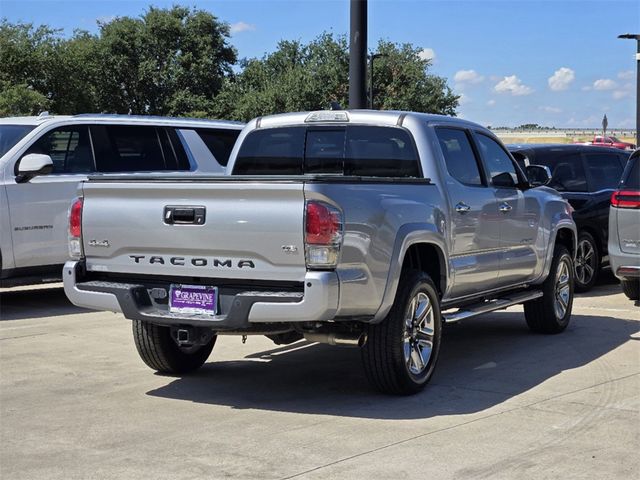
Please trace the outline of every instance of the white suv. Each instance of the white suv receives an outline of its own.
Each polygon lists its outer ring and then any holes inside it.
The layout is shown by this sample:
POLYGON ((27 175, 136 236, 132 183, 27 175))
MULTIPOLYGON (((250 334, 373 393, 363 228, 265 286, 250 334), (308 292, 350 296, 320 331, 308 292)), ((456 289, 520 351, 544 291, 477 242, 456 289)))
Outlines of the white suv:
POLYGON ((42 114, 37 117, 0 118, 0 287, 60 280, 62 265, 67 258, 67 216, 69 205, 76 194, 77 184, 91 174, 121 172, 178 171, 218 174, 223 174, 230 152, 244 124, 233 122, 123 115, 95 115, 53 116, 42 114))

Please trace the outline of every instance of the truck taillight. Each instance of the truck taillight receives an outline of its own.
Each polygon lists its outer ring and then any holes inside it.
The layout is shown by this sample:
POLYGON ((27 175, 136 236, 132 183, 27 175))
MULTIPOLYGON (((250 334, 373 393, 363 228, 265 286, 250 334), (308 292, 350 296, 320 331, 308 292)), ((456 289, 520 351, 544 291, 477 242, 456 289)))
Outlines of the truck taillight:
POLYGON ((79 259, 83 256, 82 243, 82 223, 83 197, 78 197, 73 202, 69 211, 69 240, 68 244, 70 257, 74 259, 79 259))
POLYGON ((307 268, 328 269, 337 267, 339 253, 342 241, 343 231, 343 222, 342 213, 336 208, 326 203, 312 200, 306 202, 305 231, 305 249, 307 268))
POLYGON ((611 199, 611 205, 618 208, 624 208, 635 209, 640 208, 640 191, 631 191, 620 190, 613 192, 611 199))

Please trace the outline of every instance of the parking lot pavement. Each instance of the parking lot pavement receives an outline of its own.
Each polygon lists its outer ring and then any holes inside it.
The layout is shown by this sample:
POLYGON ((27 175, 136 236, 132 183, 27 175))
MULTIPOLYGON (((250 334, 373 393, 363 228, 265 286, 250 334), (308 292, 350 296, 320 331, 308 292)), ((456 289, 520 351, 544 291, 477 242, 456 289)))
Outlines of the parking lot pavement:
POLYGON ((609 275, 592 293, 576 297, 572 322, 565 334, 553 336, 531 335, 524 324, 521 306, 446 328, 439 366, 431 384, 419 395, 401 398, 378 395, 366 384, 357 350, 301 342, 280 348, 263 337, 250 337, 244 346, 239 337, 221 337, 205 367, 193 376, 175 377, 156 375, 139 360, 131 336, 130 323, 117 314, 84 311, 68 304, 61 288, 23 289, 0 292, 0 477, 9 479, 30 478, 155 478, 326 479, 427 477, 436 478, 550 478, 621 479, 638 478, 640 468, 640 309, 627 300, 609 275))

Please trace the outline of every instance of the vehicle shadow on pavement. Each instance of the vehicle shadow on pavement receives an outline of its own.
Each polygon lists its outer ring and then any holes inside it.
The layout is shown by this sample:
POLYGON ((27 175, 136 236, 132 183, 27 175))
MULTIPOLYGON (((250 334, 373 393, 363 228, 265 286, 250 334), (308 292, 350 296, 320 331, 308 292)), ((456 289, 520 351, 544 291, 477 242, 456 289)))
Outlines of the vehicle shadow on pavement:
POLYGON ((89 311, 89 310, 74 306, 66 297, 63 288, 58 287, 56 288, 42 288, 0 292, 0 321, 17 320, 22 320, 63 315, 77 314, 89 311))
POLYGON ((575 315, 570 326, 564 334, 547 336, 530 333, 520 312, 501 312, 447 327, 444 333, 441 355, 435 375, 425 391, 410 397, 396 397, 379 394, 369 386, 364 375, 358 349, 332 347, 302 342, 248 356, 245 360, 215 363, 215 347, 209 362, 195 374, 171 380, 166 386, 147 392, 151 396, 226 406, 236 409, 253 409, 310 414, 385 419, 412 419, 479 412, 500 404, 542 383, 564 371, 580 367, 594 361, 628 341, 638 330, 638 322, 603 316, 575 315))

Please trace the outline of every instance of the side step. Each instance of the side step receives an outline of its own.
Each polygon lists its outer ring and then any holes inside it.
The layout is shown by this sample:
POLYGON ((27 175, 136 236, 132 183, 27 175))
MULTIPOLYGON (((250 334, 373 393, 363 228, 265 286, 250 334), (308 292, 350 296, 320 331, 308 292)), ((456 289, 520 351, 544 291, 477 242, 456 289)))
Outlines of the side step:
POLYGON ((442 318, 445 323, 453 323, 465 319, 474 317, 486 313, 502 309, 531 300, 539 298, 543 296, 543 292, 539 290, 534 290, 510 295, 506 297, 490 300, 467 306, 451 313, 443 313, 442 318))

